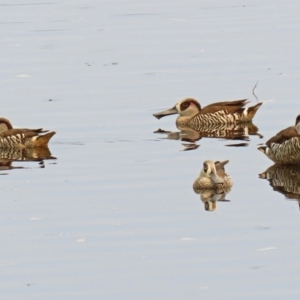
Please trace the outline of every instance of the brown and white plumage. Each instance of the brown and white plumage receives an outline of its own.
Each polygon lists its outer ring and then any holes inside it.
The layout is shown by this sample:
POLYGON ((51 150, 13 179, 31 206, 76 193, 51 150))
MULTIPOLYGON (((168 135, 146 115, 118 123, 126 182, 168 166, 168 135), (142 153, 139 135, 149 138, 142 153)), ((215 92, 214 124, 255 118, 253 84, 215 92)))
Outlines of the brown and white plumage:
POLYGON ((266 142, 266 146, 262 146, 257 149, 262 152, 273 161, 277 163, 290 164, 300 164, 300 115, 298 115, 296 119, 295 125, 282 130, 275 135, 266 142))
POLYGON ((4 118, 0 118, 0 149, 11 148, 15 148, 22 149, 28 147, 28 148, 33 147, 47 147, 48 143, 51 138, 55 133, 54 131, 52 132, 44 131, 42 128, 38 129, 26 129, 28 128, 20 129, 14 129, 12 125, 9 120, 4 118), (42 135, 42 133, 46 133, 42 135))
POLYGON ((252 121, 255 114, 259 108, 263 103, 261 102, 251 107, 246 107, 244 106, 250 102, 246 99, 231 101, 226 101, 213 103, 202 108, 198 101, 192 98, 187 98, 178 102, 173 108, 154 114, 153 115, 158 119, 168 115, 179 114, 179 116, 176 121, 176 126, 186 126, 197 130, 204 124, 227 124, 248 122, 252 121))
POLYGON ((194 182, 193 188, 196 193, 199 193, 200 190, 207 189, 213 190, 218 193, 223 193, 225 189, 227 189, 231 187, 233 183, 231 177, 227 174, 226 174, 224 166, 230 161, 227 160, 222 162, 218 161, 214 162, 211 160, 207 160, 203 163, 203 167, 198 177, 194 182))

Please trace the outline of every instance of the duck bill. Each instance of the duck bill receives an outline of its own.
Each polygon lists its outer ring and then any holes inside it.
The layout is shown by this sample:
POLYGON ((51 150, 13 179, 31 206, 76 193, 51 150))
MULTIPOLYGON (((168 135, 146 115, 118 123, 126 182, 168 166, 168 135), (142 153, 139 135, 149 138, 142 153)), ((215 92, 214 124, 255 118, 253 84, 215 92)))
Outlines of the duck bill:
POLYGON ((159 112, 155 114, 152 115, 157 118, 158 119, 159 119, 166 116, 171 115, 179 113, 178 112, 175 106, 173 108, 160 112, 159 112))

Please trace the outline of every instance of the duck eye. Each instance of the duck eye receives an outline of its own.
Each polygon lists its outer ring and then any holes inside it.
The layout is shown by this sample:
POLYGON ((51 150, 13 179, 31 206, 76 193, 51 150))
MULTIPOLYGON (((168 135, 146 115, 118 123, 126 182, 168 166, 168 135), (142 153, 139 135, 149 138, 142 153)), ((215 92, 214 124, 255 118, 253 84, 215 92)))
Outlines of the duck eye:
POLYGON ((207 164, 204 164, 203 167, 204 172, 206 173, 208 169, 208 168, 207 164))
POLYGON ((189 102, 183 102, 180 107, 182 111, 183 110, 184 110, 188 108, 190 104, 189 102))

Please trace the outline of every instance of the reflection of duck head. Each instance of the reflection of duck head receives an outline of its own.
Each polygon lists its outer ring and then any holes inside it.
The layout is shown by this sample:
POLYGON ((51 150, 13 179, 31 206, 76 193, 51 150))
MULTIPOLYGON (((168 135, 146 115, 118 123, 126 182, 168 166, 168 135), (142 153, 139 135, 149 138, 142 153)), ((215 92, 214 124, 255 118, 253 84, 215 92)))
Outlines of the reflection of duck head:
POLYGON ((267 169, 267 170, 259 175, 260 178, 268 180, 274 191, 276 191, 282 194, 286 197, 290 199, 295 199, 300 201, 300 165, 283 165, 275 164, 267 169))
POLYGON ((266 146, 262 146, 257 149, 262 152, 273 161, 276 163, 291 164, 300 164, 300 114, 296 118, 295 125, 282 130, 275 135, 266 142, 266 146))
POLYGON ((0 149, 11 148, 16 148, 20 149, 34 147, 47 147, 48 143, 51 138, 55 133, 54 131, 41 135, 41 133, 48 132, 41 129, 14 129, 11 124, 9 120, 4 118, 0 118, 0 149))
POLYGON ((226 195, 230 190, 230 188, 227 188, 225 192, 220 194, 216 194, 213 190, 204 189, 202 190, 198 190, 199 195, 200 193, 200 198, 201 200, 204 204, 204 209, 207 211, 213 211, 215 210, 217 206, 217 202, 220 201, 224 202, 228 202, 230 201, 225 199, 226 195))
POLYGON ((180 114, 176 121, 177 126, 185 126, 196 129, 199 125, 204 123, 213 124, 227 124, 252 121, 253 118, 256 112, 262 104, 262 101, 254 106, 245 108, 244 106, 248 103, 247 99, 238 100, 234 101, 228 101, 213 103, 202 108, 198 101, 192 98, 187 98, 178 102, 173 108, 154 114, 155 117, 159 119, 165 116, 175 114, 180 114))
POLYGON ((0 160, 0 171, 13 169, 12 165, 12 161, 8 161, 0 160))
POLYGON ((230 188, 226 188, 223 193, 219 194, 216 194, 216 192, 210 189, 209 191, 208 189, 198 190, 197 193, 201 195, 200 196, 201 201, 204 203, 204 209, 208 211, 215 211, 217 207, 217 203, 218 201, 223 202, 230 202, 230 200, 226 200, 225 198, 227 193, 228 194, 230 192, 230 188))
MULTIPOLYGON (((201 193, 200 194, 200 198, 201 200, 204 204, 204 209, 207 211, 214 211, 216 208, 216 203, 217 199, 213 199, 213 198, 216 194, 215 194, 210 190, 205 190, 201 193)), ((219 196, 221 196, 221 194, 217 194, 219 196)))
POLYGON ((207 160, 203 163, 203 167, 198 178, 194 181, 193 188, 196 193, 199 190, 206 189, 210 189, 215 191, 219 193, 223 192, 225 188, 231 187, 233 183, 229 175, 225 173, 224 167, 229 161, 227 160, 222 162, 218 161, 214 162, 211 160, 207 160))

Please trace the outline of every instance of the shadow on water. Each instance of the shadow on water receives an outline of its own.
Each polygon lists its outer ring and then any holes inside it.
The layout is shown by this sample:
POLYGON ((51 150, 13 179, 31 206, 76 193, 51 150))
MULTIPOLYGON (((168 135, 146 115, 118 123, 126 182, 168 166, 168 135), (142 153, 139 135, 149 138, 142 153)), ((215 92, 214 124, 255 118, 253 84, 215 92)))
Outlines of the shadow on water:
POLYGON ((259 128, 251 122, 235 124, 207 124, 209 125, 203 124, 197 131, 191 128, 178 126, 179 132, 175 132, 167 131, 160 129, 154 131, 154 133, 163 134, 167 134, 163 139, 177 140, 190 143, 191 144, 183 144, 184 148, 183 150, 194 150, 200 146, 195 143, 203 138, 217 138, 226 140, 243 141, 247 141, 242 143, 229 144, 225 146, 236 146, 234 147, 248 146, 249 136, 254 135, 259 136, 259 138, 264 137, 258 132, 259 128))
POLYGON ((268 180, 273 190, 278 192, 284 195, 288 199, 292 199, 297 200, 300 208, 300 165, 285 165, 275 164, 270 167, 263 173, 259 174, 259 178, 268 180))
MULTIPOLYGON (((51 152, 50 152, 49 148, 45 147, 40 147, 42 148, 36 148, 14 149, 1 149, 0 152, 0 172, 14 169, 23 169, 26 167, 20 166, 13 166, 13 162, 38 162, 40 168, 44 168, 44 160, 56 159, 56 157, 52 156, 51 152)), ((7 173, 1 173, 3 174, 0 173, 0 175, 7 175, 7 173)))

